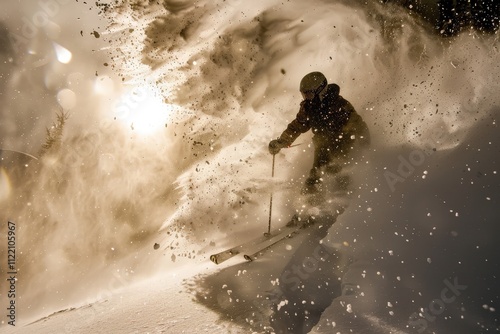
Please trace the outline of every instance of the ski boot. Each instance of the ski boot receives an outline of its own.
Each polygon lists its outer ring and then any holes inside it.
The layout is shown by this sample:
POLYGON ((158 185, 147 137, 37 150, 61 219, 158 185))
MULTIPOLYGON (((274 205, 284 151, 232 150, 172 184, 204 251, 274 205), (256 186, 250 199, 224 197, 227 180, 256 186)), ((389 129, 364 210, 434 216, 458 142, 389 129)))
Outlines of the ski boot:
POLYGON ((295 213, 292 218, 286 225, 286 227, 295 227, 297 226, 304 227, 308 226, 311 222, 311 218, 309 215, 305 215, 300 213, 295 213))
POLYGON ((310 206, 317 206, 324 202, 323 185, 323 179, 319 178, 310 177, 306 179, 306 180, 301 192, 302 195, 305 195, 306 201, 310 206))
POLYGON ((321 181, 323 181, 319 178, 313 177, 308 177, 305 182, 303 187, 301 190, 301 194, 304 195, 311 195, 320 192, 321 188, 321 181))

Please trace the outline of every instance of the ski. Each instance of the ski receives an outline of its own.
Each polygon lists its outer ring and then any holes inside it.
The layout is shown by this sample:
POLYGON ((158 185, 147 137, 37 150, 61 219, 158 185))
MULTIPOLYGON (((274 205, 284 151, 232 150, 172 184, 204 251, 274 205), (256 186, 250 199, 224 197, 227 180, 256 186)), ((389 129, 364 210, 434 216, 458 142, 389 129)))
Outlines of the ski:
POLYGON ((267 244, 272 241, 279 239, 280 240, 287 236, 288 234, 293 233, 301 227, 295 225, 291 226, 293 224, 288 224, 288 225, 270 233, 270 234, 267 233, 242 244, 228 249, 212 255, 210 255, 210 260, 216 264, 220 264, 239 254, 252 254, 253 250, 261 248, 261 244, 267 244))
MULTIPOLYGON (((252 250, 247 253, 244 253, 243 256, 247 261, 253 261, 259 257, 263 253, 268 250, 273 246, 283 240, 290 238, 292 238, 302 230, 308 229, 312 226, 317 225, 324 225, 316 219, 312 217, 301 223, 297 220, 293 220, 287 225, 291 225, 288 230, 282 232, 257 245, 252 250)), ((345 209, 341 208, 333 215, 327 215, 327 221, 329 221, 329 224, 333 224, 337 218, 345 209)))
POLYGON ((258 255, 284 239, 291 238, 301 230, 306 227, 300 226, 296 226, 294 229, 288 230, 282 232, 274 236, 263 242, 255 247, 257 250, 253 249, 248 252, 243 254, 244 259, 248 261, 252 261, 257 258, 258 255))
MULTIPOLYGON (((282 227, 270 233, 271 234, 266 233, 239 245, 227 249, 215 254, 210 255, 210 260, 217 265, 222 263, 242 253, 247 262, 253 260, 257 255, 275 244, 288 237, 292 237, 303 229, 307 229, 309 226, 317 224, 314 218, 309 218, 305 220, 301 221, 298 216, 294 216, 289 223, 282 227)), ((344 211, 344 206, 340 206, 333 215, 335 217, 344 211)))
POLYGON ((267 240, 270 236, 266 233, 266 234, 260 236, 256 238, 244 243, 237 246, 232 247, 228 249, 212 255, 210 255, 210 259, 213 263, 218 264, 228 260, 233 257, 245 251, 252 246, 258 244, 267 240))

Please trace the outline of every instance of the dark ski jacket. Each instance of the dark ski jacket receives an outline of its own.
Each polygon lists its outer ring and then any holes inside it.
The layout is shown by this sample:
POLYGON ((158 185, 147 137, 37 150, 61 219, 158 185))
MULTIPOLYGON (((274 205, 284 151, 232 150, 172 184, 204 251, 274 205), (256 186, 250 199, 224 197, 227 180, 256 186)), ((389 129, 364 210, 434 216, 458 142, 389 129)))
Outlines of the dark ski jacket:
POLYGON ((301 102, 299 111, 295 119, 290 123, 285 131, 279 136, 279 141, 285 146, 290 146, 300 134, 304 133, 311 129, 314 134, 313 141, 324 145, 338 146, 338 141, 353 141, 357 139, 363 144, 369 144, 369 133, 367 125, 349 102, 339 95, 340 87, 335 84, 329 84, 325 95, 322 101, 318 99, 311 101, 305 100, 301 102))

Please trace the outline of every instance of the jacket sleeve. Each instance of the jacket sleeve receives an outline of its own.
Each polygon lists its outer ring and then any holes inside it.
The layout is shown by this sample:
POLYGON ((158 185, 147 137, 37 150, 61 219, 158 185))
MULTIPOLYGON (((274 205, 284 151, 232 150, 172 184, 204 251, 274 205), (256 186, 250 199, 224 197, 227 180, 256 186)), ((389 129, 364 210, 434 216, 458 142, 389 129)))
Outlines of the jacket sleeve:
POLYGON ((279 138, 279 141, 285 146, 289 146, 303 133, 307 132, 311 128, 309 118, 306 110, 308 106, 306 101, 302 101, 300 105, 300 109, 296 117, 292 122, 288 124, 287 129, 283 132, 279 138))

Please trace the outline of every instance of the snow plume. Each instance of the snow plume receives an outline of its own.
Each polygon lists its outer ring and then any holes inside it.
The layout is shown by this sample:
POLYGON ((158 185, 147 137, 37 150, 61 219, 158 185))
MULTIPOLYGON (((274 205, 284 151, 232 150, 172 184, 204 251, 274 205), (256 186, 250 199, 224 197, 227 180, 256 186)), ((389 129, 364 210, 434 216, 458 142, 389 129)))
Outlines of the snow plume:
MULTIPOLYGON (((297 112, 300 99, 298 84, 303 75, 312 71, 322 71, 330 81, 340 85, 342 95, 351 102, 369 125, 373 138, 372 163, 377 166, 403 144, 425 151, 451 150, 462 143, 472 127, 489 116, 498 105, 499 61, 497 36, 478 36, 473 31, 448 40, 439 39, 425 25, 399 7, 364 1, 165 1, 161 4, 144 1, 122 1, 105 7, 104 14, 111 23, 108 28, 84 32, 106 40, 107 63, 117 71, 124 86, 110 73, 103 78, 103 68, 79 58, 70 64, 83 67, 84 74, 73 73, 71 82, 79 81, 84 86, 79 113, 73 111, 59 149, 48 152, 10 196, 5 214, 22 228, 20 268, 26 275, 20 281, 33 309, 50 304, 58 290, 64 297, 57 305, 101 289, 118 273, 121 283, 157 267, 169 269, 171 259, 186 257, 192 261, 206 260, 207 253, 197 256, 197 250, 218 249, 267 229, 268 194, 277 188, 276 183, 290 184, 295 195, 311 165, 310 137, 305 135, 297 141, 303 145, 285 150, 277 156, 276 179, 270 181, 271 157, 267 151, 268 141, 277 137, 297 112), (161 245, 161 256, 150 256, 155 241, 161 245)), ((274 225, 283 224, 296 208, 289 191, 280 190, 275 196, 274 225)), ((54 60, 56 71, 41 76, 55 84, 52 92, 60 92, 58 72, 61 65, 54 60)), ((45 115, 40 129, 50 125, 52 118, 45 115)), ((369 176, 386 182, 380 170, 369 176)), ((373 189, 362 183, 361 197, 373 189)), ((14 134, 9 133, 6 143, 16 142, 14 134)), ((38 142, 44 142, 38 129, 38 142)))
MULTIPOLYGON (((256 212, 256 205, 262 206, 262 196, 253 192, 253 181, 269 178, 270 158, 266 152, 266 143, 280 133, 297 112, 297 104, 300 100, 296 85, 308 71, 319 70, 341 86, 341 94, 351 101, 369 124, 376 148, 397 147, 403 143, 424 150, 453 148, 460 143, 474 124, 488 115, 495 105, 498 71, 498 50, 490 43, 496 43, 493 37, 464 34, 453 40, 440 40, 422 23, 397 6, 346 2, 289 3, 271 2, 166 2, 162 7, 139 2, 125 3, 111 12, 118 17, 135 17, 135 22, 123 20, 120 39, 123 50, 116 60, 127 62, 122 69, 125 77, 153 76, 155 84, 164 94, 165 101, 181 106, 182 122, 176 124, 176 131, 183 135, 185 169, 176 182, 183 195, 179 202, 180 208, 162 225, 189 229, 189 236, 203 241, 211 231, 229 232, 233 228, 250 229, 263 214, 256 212), (139 27, 145 42, 143 47, 134 47, 139 43, 134 35, 139 27), (481 56, 470 57, 472 52, 481 56)), ((301 179, 309 167, 310 144, 278 156, 284 165, 278 167, 282 178, 301 179)), ((286 216, 293 208, 282 208, 277 212, 286 216)))

